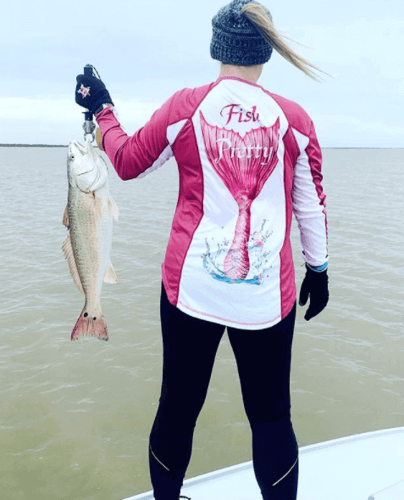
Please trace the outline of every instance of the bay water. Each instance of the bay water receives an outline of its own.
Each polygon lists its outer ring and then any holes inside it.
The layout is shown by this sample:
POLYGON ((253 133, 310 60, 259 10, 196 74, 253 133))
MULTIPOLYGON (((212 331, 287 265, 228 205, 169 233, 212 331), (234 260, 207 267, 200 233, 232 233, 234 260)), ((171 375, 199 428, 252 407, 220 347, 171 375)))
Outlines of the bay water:
MULTIPOLYGON (((110 335, 108 343, 93 338, 70 342, 70 334, 85 301, 74 285, 61 249, 68 232, 61 221, 67 199, 66 148, 4 148, 0 148, 0 248, 1 262, 0 297, 0 497, 7 500, 117 500, 151 489, 148 467, 148 438, 157 407, 161 384, 162 350, 159 314, 161 268, 179 190, 178 170, 174 159, 143 179, 121 182, 110 163, 110 191, 120 210, 120 220, 114 227, 112 261, 119 279, 118 285, 103 285, 102 304, 110 335)), ((292 417, 299 446, 363 432, 404 425, 404 264, 403 259, 404 149, 324 149, 323 154, 324 189, 327 196, 330 265, 329 269, 330 303, 320 315, 308 322, 303 319, 305 308, 298 307, 292 358, 292 417)), ((226 333, 219 347, 207 399, 196 426, 192 458, 186 478, 251 459, 251 433, 243 407, 237 369, 226 333)), ((298 291, 304 275, 298 229, 294 221, 292 236, 298 291)))

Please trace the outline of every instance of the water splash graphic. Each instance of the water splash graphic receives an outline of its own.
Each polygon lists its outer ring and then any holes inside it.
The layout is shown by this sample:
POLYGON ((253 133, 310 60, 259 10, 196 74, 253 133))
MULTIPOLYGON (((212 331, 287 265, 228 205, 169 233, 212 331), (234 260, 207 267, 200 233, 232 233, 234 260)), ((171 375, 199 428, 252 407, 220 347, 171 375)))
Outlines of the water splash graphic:
POLYGON ((249 254, 250 265, 248 273, 244 279, 230 277, 225 270, 225 259, 228 254, 230 246, 230 240, 225 238, 220 243, 216 243, 217 250, 214 249, 215 241, 213 237, 210 244, 205 238, 207 250, 201 257, 203 260, 203 265, 206 270, 214 279, 231 284, 237 284, 244 283, 254 285, 261 285, 267 276, 267 272, 272 266, 268 264, 271 251, 265 251, 264 246, 266 242, 272 234, 274 230, 265 230, 267 222, 265 218, 260 229, 252 233, 247 243, 247 250, 249 254))

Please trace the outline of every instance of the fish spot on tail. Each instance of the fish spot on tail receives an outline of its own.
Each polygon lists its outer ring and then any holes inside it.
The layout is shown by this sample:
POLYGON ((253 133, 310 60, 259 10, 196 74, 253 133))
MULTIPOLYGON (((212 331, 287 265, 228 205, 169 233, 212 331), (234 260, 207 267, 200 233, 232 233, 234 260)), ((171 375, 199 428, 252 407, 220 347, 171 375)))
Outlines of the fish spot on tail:
MULTIPOLYGON (((71 341, 75 340, 81 337, 95 337, 107 341, 108 339, 108 331, 107 326, 102 315, 98 319, 89 317, 85 319, 81 313, 75 325, 71 335, 71 341)), ((88 317, 88 313, 86 313, 88 317)))

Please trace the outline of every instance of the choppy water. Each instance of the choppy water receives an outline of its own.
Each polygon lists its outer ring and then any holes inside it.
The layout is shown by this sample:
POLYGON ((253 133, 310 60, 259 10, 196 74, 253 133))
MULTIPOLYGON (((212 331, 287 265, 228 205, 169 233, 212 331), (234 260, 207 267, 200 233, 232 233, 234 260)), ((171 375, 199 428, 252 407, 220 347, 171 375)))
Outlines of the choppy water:
MULTIPOLYGON (((159 321, 160 269, 177 200, 178 176, 174 160, 144 179, 122 182, 110 167, 111 192, 120 209, 120 222, 115 225, 112 258, 120 283, 103 287, 102 304, 110 335, 108 344, 91 338, 71 343, 70 334, 83 305, 83 298, 73 284, 61 248, 67 232, 61 221, 67 197, 66 149, 0 148, 0 246, 1 254, 0 309, 0 460, 1 498, 17 500, 116 500, 150 489, 147 456, 147 441, 159 398, 162 350, 159 321)), ((300 307, 295 332, 292 366, 292 409, 295 429, 300 446, 355 433, 397 426, 404 424, 404 268, 403 264, 404 150, 324 150, 324 185, 328 201, 331 300, 325 312, 307 324, 300 307)), ((217 357, 209 392, 196 429, 193 455, 187 477, 251 459, 249 427, 244 413, 236 367, 229 341, 224 335, 217 357)), ((303 276, 298 232, 294 224, 293 237, 298 286, 303 276)))

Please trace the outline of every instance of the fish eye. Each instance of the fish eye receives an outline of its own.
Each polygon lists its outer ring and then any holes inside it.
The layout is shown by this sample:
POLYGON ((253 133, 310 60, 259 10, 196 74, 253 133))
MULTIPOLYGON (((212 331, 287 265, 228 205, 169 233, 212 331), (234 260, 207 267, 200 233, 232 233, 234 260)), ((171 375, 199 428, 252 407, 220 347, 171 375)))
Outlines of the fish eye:
POLYGON ((70 159, 74 160, 75 157, 74 154, 71 154, 70 157, 70 159))

